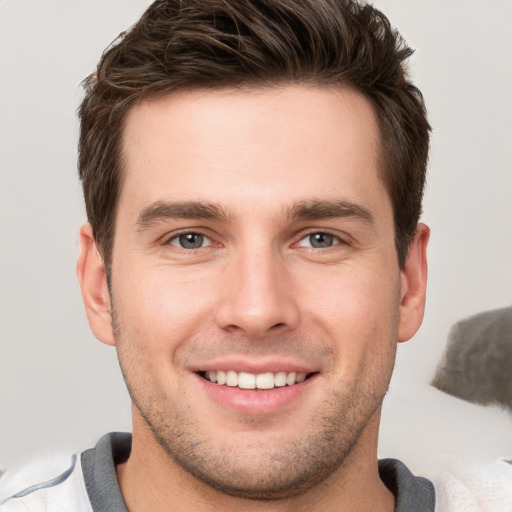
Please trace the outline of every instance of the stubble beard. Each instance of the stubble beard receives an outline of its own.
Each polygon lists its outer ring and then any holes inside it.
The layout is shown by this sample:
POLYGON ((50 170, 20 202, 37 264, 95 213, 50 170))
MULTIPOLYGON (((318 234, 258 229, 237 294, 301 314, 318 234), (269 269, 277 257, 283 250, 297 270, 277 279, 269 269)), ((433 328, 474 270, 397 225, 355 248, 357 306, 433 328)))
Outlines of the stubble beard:
MULTIPOLYGON (((394 361, 394 353, 386 377, 381 372, 368 381, 355 383, 348 389, 331 391, 318 408, 318 413, 309 425, 304 424, 303 433, 300 437, 290 440, 275 439, 270 443, 259 442, 247 443, 234 449, 222 444, 224 440, 213 438, 199 420, 201 412, 191 410, 186 396, 177 397, 173 400, 151 382, 151 372, 140 369, 140 360, 136 354, 136 344, 122 337, 113 313, 113 321, 120 366, 132 401, 158 444, 172 461, 195 478, 216 490, 231 496, 252 500, 283 500, 299 495, 321 483, 338 470, 343 470, 370 420, 379 410, 388 387, 394 361), (132 370, 138 366, 139 372, 132 370)), ((302 418, 296 418, 295 422, 301 422, 302 418)))
POLYGON ((292 498, 307 491, 322 482, 345 465, 358 441, 367 422, 358 425, 345 421, 346 415, 351 415, 350 406, 346 412, 339 411, 337 415, 326 415, 318 419, 317 428, 301 438, 283 443, 271 443, 270 448, 263 443, 241 446, 236 450, 214 447, 196 428, 193 422, 187 422, 175 417, 171 427, 162 417, 142 409, 135 400, 135 405, 158 443, 173 461, 200 481, 221 492, 231 496, 252 500, 280 500, 292 498))

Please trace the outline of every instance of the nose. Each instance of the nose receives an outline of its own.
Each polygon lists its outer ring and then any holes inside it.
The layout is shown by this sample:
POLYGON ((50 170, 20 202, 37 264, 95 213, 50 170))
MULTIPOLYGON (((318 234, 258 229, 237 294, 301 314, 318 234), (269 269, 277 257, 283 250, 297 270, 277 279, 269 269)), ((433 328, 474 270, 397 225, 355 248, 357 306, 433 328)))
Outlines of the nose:
POLYGON ((224 330, 233 333, 239 332, 251 338, 261 338, 269 334, 283 333, 294 329, 299 324, 299 308, 294 295, 291 276, 286 264, 281 256, 273 252, 270 248, 257 250, 253 248, 236 257, 236 261, 232 261, 227 265, 223 274, 222 291, 215 313, 215 320, 218 326, 224 330))

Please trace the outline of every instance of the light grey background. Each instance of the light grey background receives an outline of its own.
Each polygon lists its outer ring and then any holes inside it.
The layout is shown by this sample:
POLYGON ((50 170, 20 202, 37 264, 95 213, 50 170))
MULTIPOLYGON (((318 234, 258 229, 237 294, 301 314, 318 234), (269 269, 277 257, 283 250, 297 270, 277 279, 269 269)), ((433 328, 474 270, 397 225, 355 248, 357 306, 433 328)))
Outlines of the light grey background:
MULTIPOLYGON (((79 82, 92 71, 103 49, 121 31, 133 23, 149 3, 145 0, 0 0, 0 466, 10 466, 47 452, 86 448, 108 430, 130 430, 130 406, 113 349, 97 342, 90 333, 83 310, 74 268, 78 249, 78 230, 85 217, 76 169, 77 122, 75 112, 81 97, 79 82)), ((498 410, 471 406, 433 391, 427 384, 442 352, 450 326, 461 318, 483 310, 510 305, 512 288, 512 36, 512 2, 508 0, 380 0, 376 2, 417 51, 411 62, 411 73, 424 94, 434 130, 429 179, 423 219, 432 229, 428 299, 425 323, 415 339, 400 347, 395 375, 384 411, 381 453, 401 457, 414 466, 430 450, 447 452, 447 447, 470 442, 470 453, 480 453, 475 439, 487 447, 477 458, 512 455, 512 423, 509 415, 498 410)))

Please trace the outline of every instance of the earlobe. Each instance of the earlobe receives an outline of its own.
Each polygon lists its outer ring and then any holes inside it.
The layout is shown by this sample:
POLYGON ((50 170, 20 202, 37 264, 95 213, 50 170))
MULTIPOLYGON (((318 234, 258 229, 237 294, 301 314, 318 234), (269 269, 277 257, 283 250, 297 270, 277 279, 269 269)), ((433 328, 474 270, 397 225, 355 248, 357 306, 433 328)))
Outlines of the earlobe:
POLYGON ((80 250, 77 265, 77 275, 79 282, 87 316, 91 329, 98 340, 106 344, 111 345, 115 344, 112 325, 111 304, 104 265, 95 241, 91 225, 87 223, 82 226, 80 233, 80 250))
POLYGON ((414 238, 410 245, 404 267, 401 272, 401 295, 400 316, 398 334, 398 341, 403 342, 409 340, 418 330, 422 322, 424 313, 426 292, 427 274, 427 257, 426 253, 430 232, 429 228, 423 224, 419 224, 416 231, 414 238))

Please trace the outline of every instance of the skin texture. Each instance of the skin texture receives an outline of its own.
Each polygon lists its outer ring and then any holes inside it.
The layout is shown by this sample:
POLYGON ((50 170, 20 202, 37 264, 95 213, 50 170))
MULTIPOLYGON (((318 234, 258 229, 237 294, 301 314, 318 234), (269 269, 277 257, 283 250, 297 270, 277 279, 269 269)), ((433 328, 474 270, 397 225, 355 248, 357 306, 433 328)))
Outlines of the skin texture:
POLYGON ((133 448, 131 458, 119 470, 121 489, 131 510, 165 510, 170 499, 175 510, 218 510, 219 505, 232 510, 339 510, 340 502, 350 510, 393 510, 393 498, 377 477, 376 450, 381 405, 392 372, 397 342, 409 339, 421 324, 424 306, 428 228, 420 224, 402 272, 397 265, 391 202, 379 177, 379 134, 371 103, 352 90, 289 86, 272 89, 187 92, 137 105, 128 115, 124 134, 125 174, 117 215, 112 267, 111 296, 89 224, 82 228, 78 273, 91 327, 101 342, 115 344, 133 403, 133 448), (226 399, 219 396, 218 388, 198 375, 199 370, 275 371, 295 368, 313 375, 284 401, 275 400, 276 392, 235 391, 226 399), (201 247, 190 249, 180 246, 184 233, 203 235, 201 247), (322 247, 313 247, 315 233, 332 235, 322 247))

